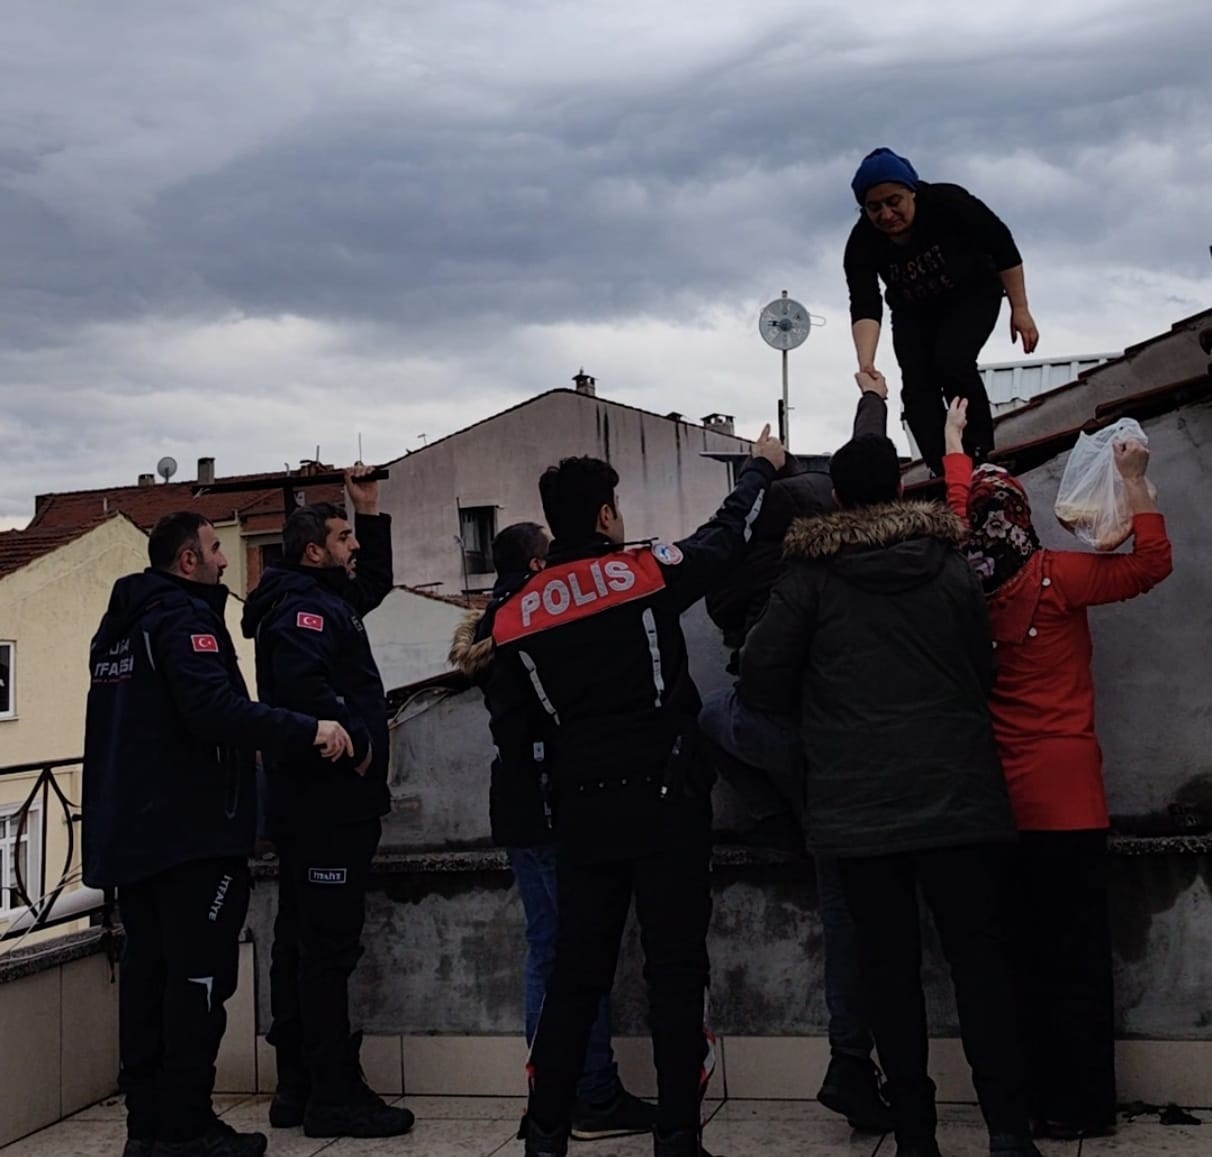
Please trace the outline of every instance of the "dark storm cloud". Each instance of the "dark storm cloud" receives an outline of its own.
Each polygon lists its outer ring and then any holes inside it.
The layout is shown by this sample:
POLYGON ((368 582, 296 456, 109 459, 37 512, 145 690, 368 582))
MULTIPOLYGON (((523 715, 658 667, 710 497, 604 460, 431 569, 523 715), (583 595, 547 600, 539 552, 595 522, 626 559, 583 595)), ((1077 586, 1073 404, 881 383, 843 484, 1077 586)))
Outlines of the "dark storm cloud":
MULTIPOLYGON (((1068 297, 1084 283, 1092 314, 1107 283, 1172 279, 1176 306, 1207 271, 1206 191, 1212 181, 1206 6, 1181 0, 1148 8, 1059 2, 1024 19, 1021 5, 768 5, 748 15, 731 5, 618 6, 618 12, 541 4, 341 5, 215 3, 188 10, 119 0, 102 10, 14 3, 4 60, 8 116, 0 130, 0 429, 32 471, 73 447, 94 481, 154 441, 188 444, 191 421, 249 465, 275 422, 304 434, 312 420, 297 404, 332 380, 357 383, 366 404, 431 406, 438 381, 454 427, 496 373, 503 397, 528 392, 547 372, 522 332, 528 326, 692 327, 714 311, 744 308, 793 273, 837 316, 845 353, 840 249, 855 213, 847 181, 865 150, 886 143, 910 154, 925 178, 964 182, 1010 221, 1026 252, 1033 298, 1068 297), (230 396, 249 421, 220 423, 211 404, 230 396), (80 455, 80 412, 88 412, 87 453, 80 455), (482 347, 499 345, 494 369, 482 347)), ((15 474, 0 487, 0 516, 25 507, 31 486, 15 474)))

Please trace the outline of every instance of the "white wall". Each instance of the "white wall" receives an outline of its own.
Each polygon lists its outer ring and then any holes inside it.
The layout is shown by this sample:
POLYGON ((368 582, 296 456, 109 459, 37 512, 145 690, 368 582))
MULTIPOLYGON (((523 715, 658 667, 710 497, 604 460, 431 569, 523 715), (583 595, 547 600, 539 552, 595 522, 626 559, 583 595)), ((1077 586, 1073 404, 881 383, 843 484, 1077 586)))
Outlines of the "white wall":
MULTIPOLYGON (((550 392, 390 464, 390 478, 380 484, 380 507, 393 515, 395 582, 413 587, 438 582, 442 594, 458 594, 464 589, 457 506, 497 506, 497 530, 517 521, 544 522, 536 484, 543 469, 565 456, 588 455, 609 459, 621 476, 618 494, 629 539, 656 536, 674 539, 688 534, 712 514, 728 491, 730 475, 727 465, 700 456, 704 450, 748 450, 748 441, 567 390, 550 392)), ((470 587, 477 590, 491 587, 492 575, 471 576, 470 587)))

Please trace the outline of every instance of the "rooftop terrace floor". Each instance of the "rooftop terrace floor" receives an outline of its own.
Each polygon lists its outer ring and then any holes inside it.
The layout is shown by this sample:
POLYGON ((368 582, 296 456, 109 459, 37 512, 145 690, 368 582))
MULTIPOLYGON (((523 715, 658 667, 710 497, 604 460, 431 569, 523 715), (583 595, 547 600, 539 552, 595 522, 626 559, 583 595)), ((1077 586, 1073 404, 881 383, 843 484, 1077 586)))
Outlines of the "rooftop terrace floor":
MULTIPOLYGON (((409 1136, 394 1139, 317 1141, 305 1138, 300 1130, 269 1130, 266 1118, 269 1097, 216 1097, 216 1108, 231 1125, 242 1130, 260 1129, 270 1134, 270 1157, 360 1157, 364 1155, 410 1154, 422 1157, 484 1157, 521 1154, 522 1145, 513 1138, 525 1102, 516 1098, 482 1097, 410 1097, 403 1100, 417 1115, 417 1125, 409 1136)), ((823 1157, 830 1155, 895 1157, 894 1140, 853 1133, 842 1121, 812 1101, 731 1100, 711 1103, 705 1143, 715 1157, 823 1157)), ((124 1140, 124 1114, 121 1100, 113 1097, 53 1126, 1 1149, 2 1157, 119 1157, 124 1140)), ((1153 1157, 1205 1154, 1212 1150, 1212 1121, 1207 1113, 1195 1113, 1209 1122, 1202 1126, 1160 1126, 1156 1116, 1123 1123, 1116 1137, 1069 1143, 1042 1142, 1039 1147, 1049 1157, 1098 1157, 1102 1154, 1153 1157)), ((940 1143, 944 1157, 980 1157, 988 1152, 985 1132, 976 1108, 966 1105, 941 1105, 940 1143)), ((574 1157, 650 1157, 651 1139, 635 1137, 573 1145, 574 1157)))

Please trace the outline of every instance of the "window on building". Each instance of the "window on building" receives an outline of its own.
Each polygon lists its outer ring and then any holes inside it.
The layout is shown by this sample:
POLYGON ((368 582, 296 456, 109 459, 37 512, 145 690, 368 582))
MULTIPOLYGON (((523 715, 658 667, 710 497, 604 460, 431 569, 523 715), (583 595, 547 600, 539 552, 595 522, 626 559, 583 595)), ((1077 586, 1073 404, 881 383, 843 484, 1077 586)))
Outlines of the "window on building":
POLYGON ((0 913, 24 906, 24 900, 16 891, 18 880, 18 863, 21 882, 27 894, 36 901, 42 895, 41 864, 41 822, 40 809, 31 807, 23 827, 18 812, 18 804, 0 806, 0 913))
POLYGON ((271 565, 281 563, 283 558, 283 546, 281 542, 263 544, 259 547, 260 567, 262 572, 271 565))
POLYGON ((15 644, 10 641, 0 641, 0 720, 16 718, 15 687, 15 644))
POLYGON ((493 571, 491 547, 496 533, 496 506, 482 506, 478 507, 464 507, 460 509, 460 532, 468 574, 487 574, 493 571))

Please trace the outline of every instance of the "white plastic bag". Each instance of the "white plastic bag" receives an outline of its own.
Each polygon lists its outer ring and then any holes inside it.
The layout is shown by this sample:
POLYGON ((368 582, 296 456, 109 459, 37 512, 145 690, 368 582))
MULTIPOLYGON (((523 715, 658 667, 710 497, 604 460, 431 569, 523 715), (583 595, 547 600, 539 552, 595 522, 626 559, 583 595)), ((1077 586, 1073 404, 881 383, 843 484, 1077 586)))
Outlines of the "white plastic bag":
MULTIPOLYGON (((1115 464, 1113 447, 1116 442, 1135 441, 1147 446, 1149 441, 1136 419, 1124 418, 1092 435, 1081 434, 1071 453, 1059 486, 1054 511, 1059 522, 1082 542, 1100 551, 1114 551, 1132 534, 1132 514, 1128 506, 1122 478, 1115 464)), ((1156 493, 1149 482, 1150 493, 1156 493)))

